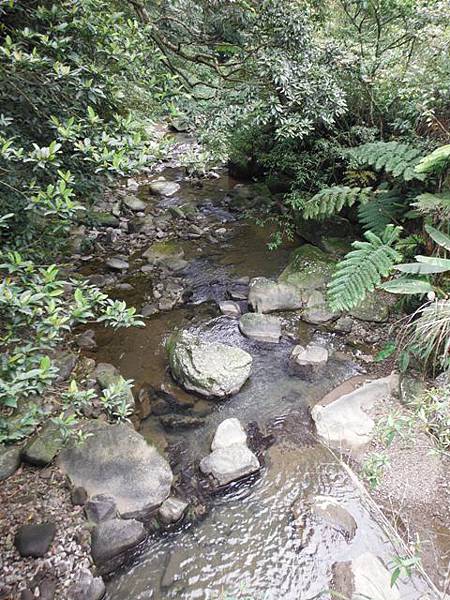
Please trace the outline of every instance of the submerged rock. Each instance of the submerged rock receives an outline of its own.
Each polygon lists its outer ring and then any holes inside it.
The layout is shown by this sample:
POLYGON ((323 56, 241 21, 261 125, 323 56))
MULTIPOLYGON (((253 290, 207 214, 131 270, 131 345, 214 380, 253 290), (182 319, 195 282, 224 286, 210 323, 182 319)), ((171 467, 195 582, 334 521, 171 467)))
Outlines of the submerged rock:
POLYGON ((144 540, 146 536, 146 531, 142 523, 134 519, 122 520, 124 519, 112 519, 104 522, 95 527, 92 533, 91 540, 91 551, 94 562, 102 573, 108 572, 118 567, 124 560, 124 553, 130 550, 144 540))
POLYGON ((354 391, 339 397, 328 404, 324 405, 320 403, 316 404, 311 411, 312 417, 315 423, 318 435, 332 446, 346 451, 357 450, 369 442, 375 425, 374 421, 365 411, 371 408, 379 401, 398 389, 398 377, 395 373, 390 376, 372 381, 363 385, 354 391))
POLYGON ((73 485, 84 487, 89 495, 106 494, 115 498, 118 511, 123 518, 145 518, 169 496, 173 475, 168 463, 153 446, 148 445, 141 435, 125 424, 110 425, 102 422, 91 422, 84 428, 85 432, 91 434, 82 445, 66 448, 59 457, 59 466, 68 477, 73 485))
POLYGON ((396 585, 391 586, 391 573, 376 556, 367 552, 347 562, 334 563, 332 570, 333 576, 332 591, 340 597, 352 599, 389 600, 400 600, 400 594, 396 585))
POLYGON ((357 528, 357 524, 351 513, 338 502, 335 498, 328 496, 316 496, 311 505, 311 513, 320 521, 342 533, 348 541, 352 540, 355 535, 357 528))
POLYGON ((33 524, 28 524, 20 527, 15 536, 14 543, 19 553, 23 557, 42 557, 47 553, 54 538, 56 533, 56 527, 54 523, 48 522, 47 523, 33 524))
POLYGON ((169 263, 174 260, 181 260, 184 256, 184 252, 177 242, 173 241, 166 241, 162 242, 155 242, 143 253, 142 257, 146 259, 149 264, 158 265, 169 263))
POLYGON ((261 466, 257 457, 247 446, 247 437, 245 431, 237 418, 230 418, 222 422, 217 429, 211 447, 212 452, 200 461, 200 470, 206 475, 211 476, 215 486, 221 487, 259 471, 261 466))
POLYGON ((301 292, 296 286, 288 283, 276 282, 263 277, 259 277, 251 280, 249 290, 248 301, 254 311, 262 313, 268 313, 283 310, 294 310, 303 307, 303 300, 301 292))
POLYGON ((169 429, 193 429, 204 425, 204 418, 185 415, 171 414, 167 414, 160 417, 160 421, 164 428, 169 429))
POLYGON ((248 353, 238 348, 219 343, 202 342, 194 335, 185 331, 170 338, 167 345, 170 369, 174 379, 187 389, 209 397, 225 397, 238 392, 250 375, 252 358, 248 353))
POLYGON ((259 313, 246 313, 240 318, 239 325, 239 329, 243 335, 261 342, 277 343, 280 341, 281 333, 281 322, 279 318, 259 313))
POLYGON ((299 290, 311 290, 324 288, 330 280, 335 268, 335 260, 314 245, 306 244, 294 250, 289 259, 289 263, 279 277, 279 282, 287 283, 293 285, 299 290))
POLYGON ((290 364, 294 373, 308 380, 312 380, 322 373, 328 360, 328 350, 320 345, 310 344, 306 347, 298 345, 293 349, 290 359, 290 364))

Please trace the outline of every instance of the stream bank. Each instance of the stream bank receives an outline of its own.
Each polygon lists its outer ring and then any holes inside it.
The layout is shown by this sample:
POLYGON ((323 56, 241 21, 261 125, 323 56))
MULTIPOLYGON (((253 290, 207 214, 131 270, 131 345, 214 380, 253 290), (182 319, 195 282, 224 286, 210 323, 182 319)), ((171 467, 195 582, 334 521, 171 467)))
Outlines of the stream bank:
MULTIPOLYGON (((337 566, 370 553, 383 561, 385 572, 393 557, 403 553, 400 541, 387 533, 336 456, 330 453, 317 438, 309 409, 341 384, 356 376, 364 380, 389 374, 389 364, 373 363, 376 346, 386 340, 389 322, 374 325, 365 313, 360 319, 325 315, 320 298, 321 279, 328 269, 332 255, 307 247, 306 268, 298 269, 303 257, 295 250, 291 268, 285 269, 297 244, 287 244, 272 253, 266 249, 268 231, 240 218, 243 208, 262 202, 267 191, 260 186, 239 184, 223 172, 201 184, 187 180, 175 164, 168 165, 163 173, 133 181, 105 202, 102 215, 113 215, 114 224, 74 232, 74 243, 81 252, 74 255, 76 269, 113 296, 137 306, 146 317, 144 328, 112 332, 99 326, 80 332, 76 342, 83 352, 78 365, 94 386, 95 364, 111 363, 125 379, 133 379, 137 410, 132 420, 141 435, 167 459, 174 476, 173 494, 190 505, 182 522, 168 527, 152 521, 147 525, 150 534, 124 566, 107 579, 107 593, 109 600, 158 598, 218 598, 227 594, 257 598, 312 598, 329 591, 337 566), (219 401, 198 396, 177 385, 168 369, 166 342, 171 333, 187 329, 205 344, 222 343, 240 348, 253 359, 250 380, 231 398, 219 401), (240 313, 248 313, 249 282, 257 276, 290 283, 299 271, 313 281, 314 301, 300 310, 276 311, 281 336, 276 344, 241 335, 240 313), (210 451, 211 440, 219 424, 229 418, 238 418, 248 431, 249 443, 263 466, 259 474, 212 495, 197 467, 210 451), (351 539, 314 517, 311 507, 316 497, 336 498, 358 525, 351 539), (306 348, 311 344, 327 349, 328 362, 317 377, 305 378, 292 370, 292 351, 297 345, 306 348)), ((69 490, 61 492, 72 525, 81 536, 79 557, 87 568, 93 568, 82 520, 82 506, 69 508, 69 490)), ((429 588, 419 575, 399 583, 402 597, 417 599, 429 588)), ((27 467, 6 481, 13 487, 15 478, 46 480, 36 468, 27 467)), ((63 480, 56 466, 47 470, 51 483, 60 489, 63 480)), ((8 533, 9 544, 8 559, 18 561, 8 533)), ((50 514, 44 492, 41 519, 50 514)), ((57 538, 60 542, 65 524, 57 524, 57 538)), ((37 564, 29 560, 28 578, 37 564)), ((59 586, 55 598, 64 597, 59 586)), ((78 572, 73 563, 68 571, 78 572)), ((4 506, 14 506, 11 498, 4 506)), ((39 565, 48 570, 52 564, 39 565)), ((53 547, 56 556, 62 551, 53 547)))

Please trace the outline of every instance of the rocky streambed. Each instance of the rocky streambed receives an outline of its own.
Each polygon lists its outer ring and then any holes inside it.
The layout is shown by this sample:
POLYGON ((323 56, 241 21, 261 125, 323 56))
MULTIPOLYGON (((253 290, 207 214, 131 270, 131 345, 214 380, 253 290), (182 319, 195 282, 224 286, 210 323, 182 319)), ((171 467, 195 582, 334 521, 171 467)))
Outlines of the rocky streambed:
MULTIPOLYGON (((373 437, 375 407, 397 395, 398 376, 373 365, 374 344, 385 339, 390 311, 386 299, 375 297, 352 315, 332 314, 324 303, 324 290, 336 259, 346 248, 346 227, 339 223, 332 232, 304 232, 304 239, 270 252, 266 246, 268 231, 241 217, 244 210, 264 204, 270 192, 258 185, 237 183, 224 172, 202 182, 186 181, 174 162, 161 173, 144 176, 105 201, 94 227, 83 226, 74 232, 74 268, 114 296, 136 306, 145 317, 145 327, 112 332, 100 326, 78 332, 78 365, 90 386, 103 389, 112 381, 133 379, 124 399, 133 409, 132 424, 107 424, 95 404, 84 428, 88 436, 82 445, 64 449, 46 442, 41 429, 33 446, 21 450, 17 460, 40 466, 56 461, 51 473, 56 482, 66 478, 79 529, 86 532, 82 545, 83 570, 70 567, 73 578, 54 585, 53 598, 126 600, 238 598, 303 599, 342 597, 378 600, 435 598, 432 584, 420 571, 390 584, 395 557, 407 555, 409 551, 385 521, 341 458, 356 462, 373 437)), ((41 531, 25 531, 25 540, 48 538, 48 543, 37 556, 45 556, 62 524, 41 531)), ((7 552, 25 555, 24 533, 7 552)), ((68 378, 77 360, 63 359, 68 378)))

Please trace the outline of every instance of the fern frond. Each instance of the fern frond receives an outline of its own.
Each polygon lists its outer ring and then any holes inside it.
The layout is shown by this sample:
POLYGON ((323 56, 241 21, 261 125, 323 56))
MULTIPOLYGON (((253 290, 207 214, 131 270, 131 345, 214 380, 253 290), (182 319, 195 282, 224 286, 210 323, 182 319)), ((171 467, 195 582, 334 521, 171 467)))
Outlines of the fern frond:
POLYGON ((333 186, 335 187, 324 188, 305 202, 303 209, 303 217, 306 219, 315 219, 319 220, 340 212, 344 206, 350 207, 357 202, 364 203, 370 200, 373 193, 372 188, 368 187, 364 188, 344 186, 333 186))
POLYGON ((333 311, 350 310, 358 305, 366 296, 368 292, 372 292, 381 282, 383 277, 389 275, 395 265, 402 260, 402 255, 393 247, 399 238, 402 228, 397 226, 388 225, 380 237, 369 230, 364 235, 367 241, 355 241, 352 245, 355 249, 348 253, 338 265, 328 288, 328 294, 329 306, 333 311))
POLYGON ((377 234, 381 234, 385 229, 388 224, 393 222, 405 211, 405 207, 400 196, 396 191, 391 190, 389 191, 378 191, 374 193, 373 199, 366 203, 359 206, 358 211, 358 218, 364 230, 371 230, 377 234))
POLYGON ((424 173, 415 171, 415 166, 419 163, 422 154, 421 150, 399 142, 394 141, 390 142, 371 142, 351 149, 350 154, 351 158, 357 165, 361 166, 368 165, 377 171, 383 170, 394 177, 403 179, 405 181, 410 181, 415 179, 422 180, 426 177, 424 173))
POLYGON ((450 167, 450 143, 449 145, 445 145, 438 148, 426 156, 416 165, 415 170, 416 174, 440 174, 448 168, 450 167))
POLYGON ((450 217, 450 192, 445 192, 443 193, 438 193, 434 194, 430 193, 425 193, 416 197, 412 205, 420 215, 429 216, 438 221, 447 221, 450 217))

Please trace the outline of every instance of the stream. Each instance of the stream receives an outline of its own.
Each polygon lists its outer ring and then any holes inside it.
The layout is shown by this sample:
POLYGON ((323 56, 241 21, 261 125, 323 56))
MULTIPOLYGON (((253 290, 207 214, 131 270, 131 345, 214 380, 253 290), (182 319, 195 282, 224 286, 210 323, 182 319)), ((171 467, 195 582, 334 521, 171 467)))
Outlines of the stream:
MULTIPOLYGON (((196 429, 164 430, 157 416, 152 415, 141 422, 140 433, 170 457, 171 464, 180 484, 180 493, 193 494, 199 484, 198 461, 208 454, 212 436, 219 423, 229 417, 238 417, 244 426, 251 426, 269 441, 262 453, 264 465, 260 474, 207 498, 204 516, 191 519, 189 513, 182 523, 165 531, 152 533, 131 563, 114 574, 107 584, 107 600, 217 599, 261 599, 308 600, 331 597, 329 591, 332 565, 370 551, 388 565, 399 551, 378 521, 378 516, 362 498, 361 493, 339 461, 315 439, 308 408, 342 382, 360 372, 358 365, 344 351, 339 336, 305 325, 294 312, 281 314, 284 334, 279 344, 259 343, 243 337, 239 332, 237 319, 221 315, 217 303, 245 288, 245 277, 264 276, 276 279, 285 266, 290 252, 295 245, 287 243, 274 252, 267 249, 268 230, 248 221, 238 219, 223 200, 236 183, 225 174, 215 180, 207 180, 200 190, 182 179, 181 173, 171 169, 164 173, 167 179, 180 179, 181 189, 174 198, 149 200, 161 206, 195 204, 208 222, 228 230, 220 243, 203 238, 180 241, 188 264, 182 275, 190 290, 189 302, 147 319, 145 327, 114 332, 98 327, 96 333, 98 347, 94 354, 96 361, 113 363, 125 378, 135 380, 136 391, 149 385, 172 394, 177 398, 180 414, 204 417, 204 423, 196 429), (164 344, 169 334, 178 329, 196 331, 202 339, 223 342, 240 347, 251 354, 254 362, 250 379, 238 394, 224 401, 205 400, 181 390, 170 378, 164 344), (325 374, 319 381, 310 384, 288 373, 288 356, 296 343, 305 344, 312 340, 319 341, 334 351, 325 374), (349 544, 338 532, 313 521, 308 510, 308 502, 318 494, 334 496, 351 512, 358 524, 356 535, 349 544)), ((128 277, 134 289, 116 295, 139 307, 144 303, 149 279, 139 273, 128 277)), ((417 600, 427 588, 418 575, 400 583, 401 598, 417 600)), ((147 193, 144 185, 139 192, 143 198, 147 193)))

